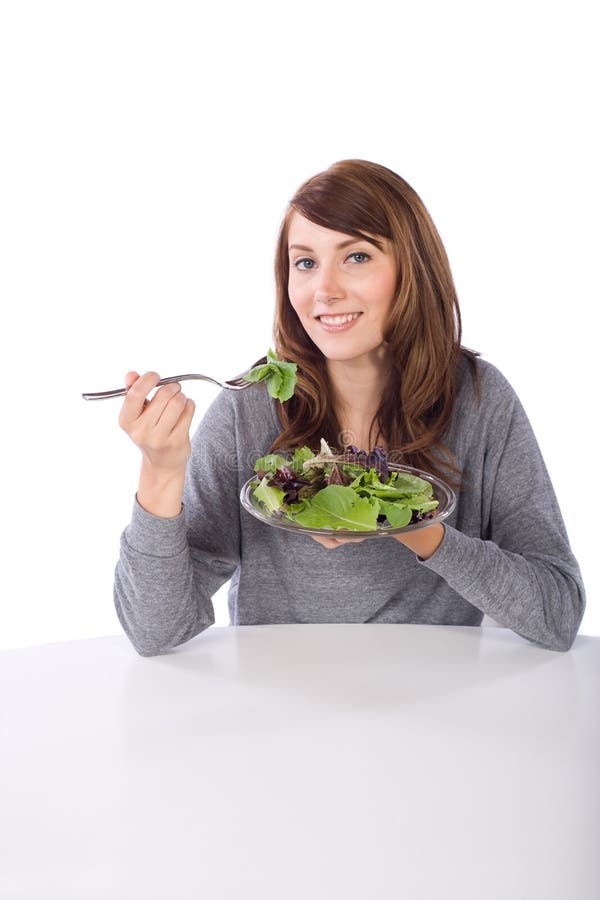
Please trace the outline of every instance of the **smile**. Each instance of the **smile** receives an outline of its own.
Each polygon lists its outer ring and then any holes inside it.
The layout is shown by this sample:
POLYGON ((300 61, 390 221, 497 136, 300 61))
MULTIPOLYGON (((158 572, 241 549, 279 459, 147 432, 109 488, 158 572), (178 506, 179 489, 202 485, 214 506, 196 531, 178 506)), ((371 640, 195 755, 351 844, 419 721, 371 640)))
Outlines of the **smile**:
POLYGON ((317 317, 323 325, 331 327, 337 327, 345 325, 356 320, 362 313, 350 313, 352 314, 334 315, 336 316, 326 315, 322 315, 317 317))

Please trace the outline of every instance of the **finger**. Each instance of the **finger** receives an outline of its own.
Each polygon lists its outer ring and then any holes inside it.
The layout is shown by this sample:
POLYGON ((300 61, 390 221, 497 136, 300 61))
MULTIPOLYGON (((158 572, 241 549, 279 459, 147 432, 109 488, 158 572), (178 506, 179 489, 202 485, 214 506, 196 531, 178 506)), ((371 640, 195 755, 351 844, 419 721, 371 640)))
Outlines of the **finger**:
POLYGON ((314 540, 322 546, 327 549, 335 549, 340 546, 340 542, 335 539, 322 536, 318 535, 310 535, 314 540))
POLYGON ((348 543, 362 543, 366 538, 331 538, 322 536, 312 535, 310 536, 327 549, 334 549, 348 543))
POLYGON ((140 377, 139 372, 131 371, 126 374, 125 379, 125 386, 128 391, 132 386, 140 377))
POLYGON ((137 399, 146 398, 154 388, 156 388, 160 380, 160 375, 154 371, 148 371, 137 379, 128 390, 128 395, 130 395, 137 399))
POLYGON ((155 427, 158 425, 169 404, 173 398, 181 393, 181 385, 178 383, 170 383, 159 388, 148 404, 146 410, 146 419, 148 423, 155 427))
POLYGON ((164 436, 170 436, 173 430, 176 426, 185 408, 187 399, 180 389, 170 397, 165 404, 157 421, 155 426, 164 436))
POLYGON ((183 438, 185 436, 189 436, 190 427, 195 410, 195 402, 190 398, 186 398, 186 403, 183 411, 180 416, 171 433, 172 437, 175 439, 183 438))
MULTIPOLYGON (((123 406, 123 417, 129 421, 131 421, 139 417, 145 406, 144 402, 147 396, 156 386, 161 378, 157 372, 148 372, 134 380, 128 390, 123 406)), ((132 375, 136 373, 128 373, 128 375, 132 375)))

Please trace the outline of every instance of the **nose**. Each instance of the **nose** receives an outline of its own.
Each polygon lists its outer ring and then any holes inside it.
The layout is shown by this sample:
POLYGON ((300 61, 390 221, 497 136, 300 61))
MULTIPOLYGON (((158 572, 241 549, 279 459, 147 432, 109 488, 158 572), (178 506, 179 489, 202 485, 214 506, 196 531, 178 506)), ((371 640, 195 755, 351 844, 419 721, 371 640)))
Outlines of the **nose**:
POLYGON ((315 302, 328 303, 345 297, 345 291, 340 273, 335 269, 334 265, 321 264, 318 275, 318 279, 315 288, 315 302))

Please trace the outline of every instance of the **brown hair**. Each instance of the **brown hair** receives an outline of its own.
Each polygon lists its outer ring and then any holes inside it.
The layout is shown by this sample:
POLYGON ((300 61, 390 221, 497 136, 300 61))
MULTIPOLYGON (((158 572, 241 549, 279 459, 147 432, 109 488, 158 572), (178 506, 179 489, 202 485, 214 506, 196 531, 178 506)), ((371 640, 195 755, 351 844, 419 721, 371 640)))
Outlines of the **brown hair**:
POLYGON ((319 226, 369 240, 378 235, 392 242, 398 273, 397 292, 384 336, 390 348, 391 366, 386 384, 382 384, 382 401, 369 430, 384 439, 390 459, 438 474, 455 483, 458 472, 450 452, 443 443, 455 402, 457 369, 461 356, 468 358, 474 372, 476 354, 461 347, 461 319, 454 283, 445 249, 430 216, 419 196, 401 177, 381 165, 361 160, 344 160, 305 182, 292 198, 281 226, 275 258, 276 308, 273 336, 278 357, 298 363, 298 378, 295 395, 278 408, 282 431, 271 447, 272 451, 307 445, 318 450, 321 436, 339 449, 340 427, 335 415, 324 356, 305 331, 290 302, 288 292, 289 263, 288 248, 288 226, 294 210, 319 226))

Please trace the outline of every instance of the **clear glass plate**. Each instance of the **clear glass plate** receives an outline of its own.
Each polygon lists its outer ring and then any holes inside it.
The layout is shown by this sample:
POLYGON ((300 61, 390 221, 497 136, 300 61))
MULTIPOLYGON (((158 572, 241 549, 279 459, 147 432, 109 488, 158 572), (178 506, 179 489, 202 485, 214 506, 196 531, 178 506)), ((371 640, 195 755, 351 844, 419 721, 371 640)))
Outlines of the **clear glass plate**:
POLYGON ((371 530, 359 530, 324 528, 311 528, 296 523, 279 512, 271 513, 264 509, 252 493, 252 482, 256 480, 255 475, 245 483, 240 494, 241 505, 251 514, 264 523, 291 532, 320 535, 330 537, 373 538, 405 533, 424 528, 432 524, 442 522, 448 518, 456 506, 456 496, 453 490, 439 478, 415 468, 389 464, 389 471, 396 471, 415 475, 432 484, 434 496, 439 502, 439 506, 434 512, 434 516, 402 527, 380 526, 371 530))

